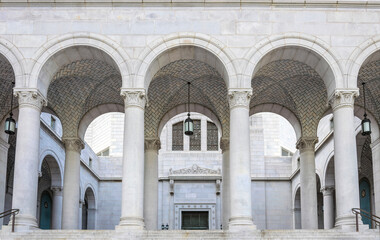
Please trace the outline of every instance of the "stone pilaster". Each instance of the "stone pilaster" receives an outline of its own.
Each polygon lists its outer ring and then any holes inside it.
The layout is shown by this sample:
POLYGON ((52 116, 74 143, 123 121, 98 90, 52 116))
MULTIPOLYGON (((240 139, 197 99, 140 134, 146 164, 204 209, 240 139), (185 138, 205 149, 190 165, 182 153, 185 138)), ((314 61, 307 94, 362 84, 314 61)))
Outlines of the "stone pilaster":
POLYGON ((52 229, 61 229, 62 208, 62 197, 63 199, 62 192, 63 188, 60 186, 52 186, 51 189, 53 193, 53 200, 52 219, 52 229))
POLYGON ((329 100, 333 110, 334 132, 334 153, 335 175, 336 211, 337 216, 336 217, 335 226, 340 229, 345 228, 355 230, 355 217, 352 213, 351 208, 360 208, 359 197, 358 168, 357 161, 355 129, 354 128, 354 101, 358 94, 358 89, 337 89, 331 99, 329 100))
POLYGON ((251 177, 250 148, 249 107, 252 89, 229 89, 228 97, 230 108, 230 164, 229 168, 230 192, 230 209, 229 228, 230 230, 251 229, 255 229, 255 226, 253 225, 251 201, 251 177))
POLYGON ((334 198, 333 194, 334 190, 334 187, 330 186, 326 186, 320 189, 323 194, 324 216, 324 229, 332 229, 334 226, 334 198))
POLYGON ((224 230, 228 229, 229 224, 230 212, 230 139, 228 138, 221 138, 220 141, 220 147, 222 151, 223 156, 222 163, 222 227, 224 230))

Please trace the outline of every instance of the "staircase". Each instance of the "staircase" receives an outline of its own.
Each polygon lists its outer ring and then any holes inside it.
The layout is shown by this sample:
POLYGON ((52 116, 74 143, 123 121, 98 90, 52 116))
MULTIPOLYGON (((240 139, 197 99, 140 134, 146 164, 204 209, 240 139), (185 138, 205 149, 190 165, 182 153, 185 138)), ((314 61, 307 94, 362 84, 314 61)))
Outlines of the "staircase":
POLYGON ((203 231, 125 231, 103 230, 38 230, 30 232, 17 232, 13 233, 9 231, 0 231, 0 240, 30 240, 37 239, 41 240, 66 239, 97 239, 101 240, 110 239, 112 240, 125 239, 163 240, 182 239, 197 240, 205 240, 212 239, 216 240, 223 239, 273 239, 342 239, 364 239, 362 240, 380 239, 380 234, 379 230, 368 230, 360 232, 344 232, 337 230, 262 230, 235 232, 223 231, 219 230, 203 231))

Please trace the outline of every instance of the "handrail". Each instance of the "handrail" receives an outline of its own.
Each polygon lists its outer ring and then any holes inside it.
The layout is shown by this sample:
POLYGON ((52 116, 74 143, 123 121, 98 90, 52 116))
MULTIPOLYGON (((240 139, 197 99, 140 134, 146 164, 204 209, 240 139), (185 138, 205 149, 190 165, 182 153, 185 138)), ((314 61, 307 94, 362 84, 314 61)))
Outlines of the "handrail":
POLYGON ((3 218, 7 216, 12 215, 12 232, 14 232, 15 218, 15 214, 16 216, 19 212, 19 209, 11 209, 6 211, 5 211, 1 213, 0 214, 0 218, 3 218))
POLYGON ((376 225, 380 226, 380 217, 377 216, 373 214, 369 213, 369 212, 359 208, 352 208, 352 213, 354 213, 356 217, 356 232, 360 231, 359 230, 359 226, 358 217, 359 213, 361 216, 371 220, 375 222, 375 227, 376 225))

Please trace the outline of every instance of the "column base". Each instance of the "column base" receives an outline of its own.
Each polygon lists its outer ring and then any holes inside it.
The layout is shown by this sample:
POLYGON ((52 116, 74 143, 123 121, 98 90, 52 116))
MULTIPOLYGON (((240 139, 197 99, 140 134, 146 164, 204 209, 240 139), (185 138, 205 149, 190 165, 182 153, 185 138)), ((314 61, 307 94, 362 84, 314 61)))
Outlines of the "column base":
MULTIPOLYGON (((351 214, 347 214, 349 215, 342 215, 336 218, 336 221, 334 229, 339 229, 345 231, 356 231, 356 219, 355 215, 351 214)), ((359 231, 369 229, 369 227, 368 225, 364 225, 362 221, 360 214, 358 217, 358 221, 359 231)))
POLYGON ((235 218, 230 218, 228 228, 229 231, 238 231, 245 230, 249 231, 252 230, 252 231, 257 229, 253 222, 252 218, 248 217, 233 217, 235 218))
MULTIPOLYGON (((20 215, 16 215, 15 228, 15 232, 26 232, 36 230, 40 229, 38 227, 37 220, 34 216, 26 215, 22 215, 18 214, 20 215)), ((12 221, 15 221, 12 218, 8 225, 3 225, 2 231, 7 231, 11 232, 12 230, 12 221)))
POLYGON ((145 230, 144 218, 126 217, 122 217, 120 220, 120 221, 119 225, 115 226, 115 230, 117 231, 130 230, 145 230))

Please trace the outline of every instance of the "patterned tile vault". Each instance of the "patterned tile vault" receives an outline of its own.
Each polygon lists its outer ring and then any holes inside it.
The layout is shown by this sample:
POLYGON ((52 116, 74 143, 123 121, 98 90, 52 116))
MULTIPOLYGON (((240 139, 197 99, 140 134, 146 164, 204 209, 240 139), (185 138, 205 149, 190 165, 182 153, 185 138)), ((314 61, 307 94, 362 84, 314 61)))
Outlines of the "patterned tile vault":
POLYGON ((48 92, 48 108, 52 109, 61 120, 63 128, 63 137, 76 137, 79 123, 82 118, 88 111, 97 106, 103 104, 111 104, 109 103, 124 105, 124 101, 120 95, 121 81, 121 75, 115 68, 102 61, 90 59, 73 62, 63 67, 56 73, 50 86, 48 92))
POLYGON ((165 66, 157 72, 149 86, 148 93, 148 97, 149 103, 145 112, 145 137, 156 137, 158 133, 158 127, 161 120, 168 111, 179 105, 187 103, 187 82, 191 82, 191 93, 190 102, 202 105, 210 109, 218 118, 221 123, 224 136, 229 136, 229 108, 227 98, 227 89, 224 81, 216 70, 203 62, 191 59, 186 59, 173 62, 165 66))
POLYGON ((377 120, 378 123, 380 123, 380 110, 379 112, 380 104, 380 59, 369 63, 362 67, 359 72, 358 81, 358 87, 360 90, 360 96, 355 100, 355 104, 364 107, 364 102, 363 93, 362 82, 366 82, 365 89, 366 87, 366 106, 369 112, 372 113, 377 120))
MULTIPOLYGON (((10 110, 11 95, 12 87, 12 82, 15 81, 15 78, 13 69, 11 65, 8 61, 4 56, 0 55, 0 90, 1 88, 0 95, 0 121, 5 117, 10 110)), ((15 109, 18 105, 17 100, 15 97, 14 102, 14 107, 15 109)))
POLYGON ((278 104, 287 108, 295 114, 300 121, 303 136, 316 136, 316 132, 319 121, 327 109, 327 92, 323 81, 316 71, 304 63, 292 60, 279 60, 267 64, 259 70, 252 80, 253 95, 251 99, 250 108, 261 104, 272 103, 278 104))

